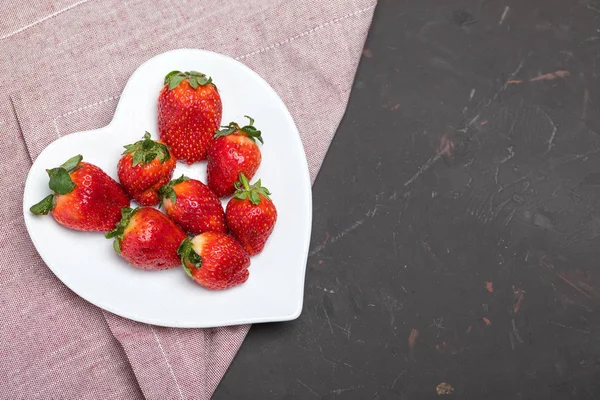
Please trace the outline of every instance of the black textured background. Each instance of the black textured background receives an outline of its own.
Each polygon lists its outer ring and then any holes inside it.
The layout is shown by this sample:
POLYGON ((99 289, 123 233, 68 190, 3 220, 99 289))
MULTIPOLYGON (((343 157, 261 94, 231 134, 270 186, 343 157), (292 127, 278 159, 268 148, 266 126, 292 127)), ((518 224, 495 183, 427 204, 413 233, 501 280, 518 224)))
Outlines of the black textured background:
POLYGON ((600 2, 591 0, 424 1, 379 0, 347 111, 314 186, 314 221, 303 314, 296 322, 255 325, 213 398, 218 399, 437 399, 436 387, 444 381, 455 391, 440 398, 499 399, 600 399, 600 219, 598 208, 600 201, 600 113, 600 2))

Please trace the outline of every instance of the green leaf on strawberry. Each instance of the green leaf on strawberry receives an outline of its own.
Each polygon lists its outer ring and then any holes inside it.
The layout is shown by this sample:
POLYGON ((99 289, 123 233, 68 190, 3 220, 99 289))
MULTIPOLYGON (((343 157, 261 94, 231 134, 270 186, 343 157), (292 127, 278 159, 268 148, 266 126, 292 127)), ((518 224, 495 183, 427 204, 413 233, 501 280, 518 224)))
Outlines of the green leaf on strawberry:
POLYGON ((59 167, 66 169, 65 170, 70 173, 74 171, 83 158, 82 155, 76 155, 68 160, 59 167))
POLYGON ((197 89, 201 85, 212 84, 212 78, 205 75, 205 74, 193 70, 188 72, 172 71, 165 76, 164 83, 166 85, 168 85, 168 89, 171 90, 177 87, 183 80, 188 79, 189 84, 192 88, 197 89))
POLYGON ((197 80, 200 85, 212 84, 212 79, 211 77, 207 77, 203 75, 202 77, 198 77, 197 80))
POLYGON ((217 130, 214 136, 215 139, 221 137, 226 136, 235 132, 238 132, 243 135, 248 137, 253 141, 259 140, 263 145, 264 143, 261 135, 261 131, 256 129, 253 124, 254 124, 254 119, 246 115, 244 116, 249 119, 249 124, 245 126, 241 127, 235 122, 231 122, 227 125, 221 127, 225 129, 217 130))
POLYGON ((171 90, 178 86, 185 78, 185 76, 180 75, 176 75, 172 77, 171 77, 168 83, 169 90, 171 90))
POLYGON ((113 242, 113 247, 114 251, 118 254, 121 254, 120 241, 121 240, 115 239, 113 242))
POLYGON ((123 154, 132 153, 132 166, 136 166, 140 164, 144 165, 152 162, 156 157, 162 163, 163 163, 171 158, 169 150, 169 147, 162 143, 152 140, 149 132, 145 132, 143 139, 137 142, 130 144, 124 146, 125 150, 123 154))
POLYGON ((132 216, 137 212, 139 208, 131 209, 130 207, 126 207, 121 209, 121 215, 122 217, 120 221, 114 229, 106 233, 105 237, 109 239, 111 238, 115 238, 113 245, 114 251, 121 255, 120 242, 123 240, 124 232, 130 221, 132 216))
POLYGON ((166 76, 165 75, 164 84, 168 84, 171 78, 176 75, 181 74, 181 73, 182 72, 176 70, 169 72, 166 76))
POLYGON ((186 176, 182 174, 179 178, 171 180, 169 183, 163 186, 159 190, 160 202, 162 203, 163 199, 168 198, 172 203, 176 203, 176 193, 172 186, 174 186, 190 179, 186 176))
POLYGON ((78 165, 82 159, 82 155, 77 155, 68 160, 59 167, 46 170, 50 178, 49 183, 49 188, 56 193, 64 195, 70 193, 76 186, 70 178, 70 173, 76 170, 78 165))
POLYGON ((269 190, 261 185, 261 180, 258 180, 255 184, 251 185, 244 174, 240 173, 239 177, 239 181, 235 182, 236 191, 234 195, 235 199, 244 200, 249 199, 252 204, 256 205, 260 204, 261 195, 270 200, 270 196, 271 194, 269 190))
POLYGON ((30 212, 31 212, 36 215, 47 215, 54 207, 55 196, 52 194, 50 194, 38 203, 30 207, 30 212))
POLYGON ((56 193, 64 195, 70 193, 76 186, 70 177, 69 172, 65 169, 61 167, 46 170, 50 178, 49 183, 49 188, 56 193))
POLYGON ((224 129, 217 130, 215 133, 214 138, 215 139, 219 138, 220 137, 226 136, 236 131, 238 127, 234 126, 230 126, 233 125, 235 123, 231 122, 229 126, 223 126, 224 129))
POLYGON ((182 241, 177 250, 177 254, 181 256, 181 263, 186 273, 189 277, 193 279, 193 276, 188 265, 188 262, 195 268, 197 269, 202 267, 202 257, 195 252, 193 245, 190 239, 188 237, 182 241))
POLYGON ((68 160, 58 167, 46 170, 50 178, 49 181, 49 188, 56 193, 47 196, 38 203, 31 207, 29 211, 36 215, 46 215, 53 210, 56 203, 55 194, 58 194, 64 195, 70 193, 76 186, 70 177, 70 173, 78 169, 78 166, 83 157, 80 155, 76 155, 68 160))

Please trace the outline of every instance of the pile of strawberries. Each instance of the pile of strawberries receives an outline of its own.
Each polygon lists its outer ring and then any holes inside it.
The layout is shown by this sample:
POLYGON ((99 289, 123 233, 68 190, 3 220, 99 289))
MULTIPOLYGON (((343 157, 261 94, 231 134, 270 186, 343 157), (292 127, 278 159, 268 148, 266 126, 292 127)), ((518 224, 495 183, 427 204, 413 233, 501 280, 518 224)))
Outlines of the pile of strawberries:
POLYGON ((250 117, 247 125, 241 126, 234 122, 221 127, 222 105, 219 93, 211 78, 196 71, 185 72, 173 71, 165 76, 164 85, 158 97, 158 126, 160 141, 153 141, 148 131, 139 142, 124 146, 125 150, 118 163, 118 183, 98 167, 83 161, 81 154, 73 157, 57 168, 48 169, 50 195, 29 209, 38 216, 50 213, 59 224, 75 230, 106 232, 106 238, 114 238, 113 249, 134 267, 151 270, 165 269, 181 265, 190 278, 208 289, 225 289, 245 282, 249 276, 250 256, 260 253, 273 230, 277 217, 277 211, 270 198, 270 193, 260 182, 250 183, 261 162, 261 152, 256 142, 264 143, 261 134, 250 117), (207 159, 207 184, 184 176, 172 179, 177 160, 191 164, 207 159), (219 199, 233 195, 224 210, 219 199), (135 200, 141 207, 130 208, 130 199, 135 200), (157 205, 163 209, 164 213, 153 207, 157 205))

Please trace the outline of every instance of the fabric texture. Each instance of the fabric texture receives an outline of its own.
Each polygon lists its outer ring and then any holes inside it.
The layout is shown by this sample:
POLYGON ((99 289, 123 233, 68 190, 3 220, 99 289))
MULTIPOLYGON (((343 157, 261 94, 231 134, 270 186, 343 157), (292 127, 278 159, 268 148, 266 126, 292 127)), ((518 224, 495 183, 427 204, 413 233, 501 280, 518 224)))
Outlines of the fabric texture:
POLYGON ((313 182, 345 109, 376 0, 215 1, 87 0, 24 1, 16 11, 14 3, 3 0, 0 27, 0 71, 2 75, 0 102, 1 155, 0 230, 0 398, 13 399, 55 398, 76 399, 209 399, 248 332, 249 326, 202 329, 172 329, 137 323, 98 309, 70 291, 50 272, 36 252, 25 230, 22 213, 23 186, 31 162, 51 141, 74 132, 101 127, 110 122, 122 90, 131 73, 146 60, 159 53, 176 48, 200 48, 219 52, 240 60, 261 75, 274 88, 290 110, 300 132, 313 182))

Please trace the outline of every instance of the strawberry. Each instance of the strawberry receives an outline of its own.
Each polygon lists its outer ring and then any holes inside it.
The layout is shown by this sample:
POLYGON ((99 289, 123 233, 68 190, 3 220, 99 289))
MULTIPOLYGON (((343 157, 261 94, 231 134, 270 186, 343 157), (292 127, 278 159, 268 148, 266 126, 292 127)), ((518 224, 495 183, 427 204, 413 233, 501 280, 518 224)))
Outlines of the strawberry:
POLYGON ((165 215, 156 209, 147 207, 132 209, 128 207, 122 209, 122 218, 116 228, 106 234, 106 238, 115 238, 113 245, 115 251, 136 268, 151 270, 159 270, 177 266, 180 262, 177 252, 178 247, 187 236, 178 226, 165 215))
POLYGON ((211 78, 201 73, 194 71, 187 72, 173 71, 165 76, 164 86, 159 95, 158 102, 158 126, 160 139, 171 147, 172 152, 176 159, 184 161, 189 164, 206 159, 208 146, 221 122, 222 112, 222 105, 219 93, 211 78))
POLYGON ((261 131, 253 127, 254 119, 244 116, 250 120, 248 125, 241 127, 236 123, 232 122, 221 130, 217 131, 208 151, 207 181, 209 186, 217 196, 222 197, 228 196, 234 193, 235 189, 234 185, 241 172, 251 181, 261 162, 261 153, 255 140, 263 142, 261 131))
POLYGON ((228 203, 226 209, 226 220, 231 233, 240 243, 249 255, 254 255, 260 253, 263 249, 266 242, 273 230, 277 217, 277 212, 275 207, 269 196, 271 192, 266 188, 261 186, 260 180, 253 185, 250 185, 244 174, 240 174, 240 179, 236 184, 237 191, 234 196, 228 203))
POLYGON ((129 206, 130 200, 120 185, 97 166, 82 161, 82 156, 78 155, 71 158, 59 167, 46 170, 49 176, 49 187, 54 192, 29 209, 32 213, 38 215, 46 215, 50 213, 59 224, 72 229, 83 231, 96 231, 107 232, 114 228, 121 216, 121 208, 129 206))
POLYGON ((159 201, 158 190, 171 179, 176 163, 175 159, 171 155, 169 149, 166 145, 160 142, 154 141, 150 138, 150 133, 146 132, 142 140, 135 143, 124 146, 126 149, 118 164, 118 176, 121 183, 128 194, 142 206, 152 206, 158 204, 159 201))
POLYGON ((250 257, 232 237, 222 233, 208 232, 196 236, 192 239, 186 238, 178 248, 178 253, 181 257, 181 263, 188 276, 202 286, 209 289, 225 289, 245 282, 249 276, 250 257))
POLYGON ((206 185, 201 182, 182 175, 180 178, 171 181, 160 189, 160 194, 162 198, 162 204, 167 215, 185 231, 196 235, 205 232, 210 232, 226 233, 227 231, 225 220, 225 214, 220 201, 212 191, 206 185))

